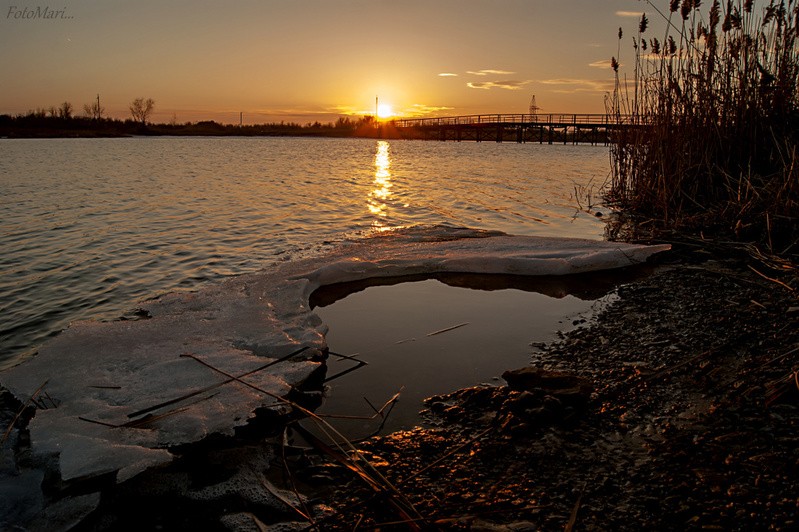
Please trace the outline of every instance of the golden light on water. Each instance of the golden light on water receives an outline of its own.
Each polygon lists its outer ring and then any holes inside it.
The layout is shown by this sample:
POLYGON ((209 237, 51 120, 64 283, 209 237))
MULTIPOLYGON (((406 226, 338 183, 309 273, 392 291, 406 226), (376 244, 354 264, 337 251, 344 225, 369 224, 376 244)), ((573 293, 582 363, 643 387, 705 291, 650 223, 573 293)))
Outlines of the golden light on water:
MULTIPOLYGON (((367 205, 370 213, 379 217, 387 217, 387 206, 385 202, 391 194, 390 190, 392 186, 390 168, 391 163, 389 146, 389 142, 381 140, 377 142, 376 151, 374 161, 375 170, 373 183, 374 187, 371 191, 368 198, 367 205)), ((378 219, 372 224, 379 227, 382 225, 378 219)))

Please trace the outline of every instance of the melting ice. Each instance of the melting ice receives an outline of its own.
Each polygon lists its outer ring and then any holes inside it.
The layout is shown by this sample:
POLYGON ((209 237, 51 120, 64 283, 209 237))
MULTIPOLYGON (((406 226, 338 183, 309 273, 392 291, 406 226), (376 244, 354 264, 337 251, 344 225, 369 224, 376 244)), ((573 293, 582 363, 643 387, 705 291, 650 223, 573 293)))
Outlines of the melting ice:
POLYGON ((36 395, 39 407, 29 425, 33 455, 50 457, 64 481, 112 473, 121 482, 148 468, 172 461, 171 448, 197 442, 212 434, 229 435, 249 422, 260 408, 282 408, 279 399, 308 379, 324 362, 326 327, 309 306, 309 296, 320 286, 379 277, 444 273, 539 275, 563 275, 623 267, 645 261, 649 255, 669 248, 587 240, 507 235, 503 233, 437 226, 399 229, 346 243, 326 254, 293 262, 278 263, 263 271, 233 278, 195 293, 170 294, 139 304, 152 318, 136 321, 78 322, 44 346, 35 358, 0 374, 0 382, 23 402, 36 395))

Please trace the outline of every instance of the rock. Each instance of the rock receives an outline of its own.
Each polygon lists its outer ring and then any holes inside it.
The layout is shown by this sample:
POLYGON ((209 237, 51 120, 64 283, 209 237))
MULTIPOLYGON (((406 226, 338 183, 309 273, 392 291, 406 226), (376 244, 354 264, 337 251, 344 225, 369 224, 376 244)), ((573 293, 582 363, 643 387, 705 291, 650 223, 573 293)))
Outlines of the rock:
POLYGON ((579 376, 537 368, 529 366, 524 368, 504 372, 502 376, 508 383, 509 389, 549 396, 556 399, 564 405, 576 407, 584 407, 590 398, 593 388, 591 381, 579 376))
POLYGON ((581 377, 565 373, 547 370, 530 366, 518 369, 505 371, 501 376, 506 381, 511 389, 520 391, 538 389, 560 389, 578 387, 582 386, 590 389, 592 386, 590 381, 581 377))

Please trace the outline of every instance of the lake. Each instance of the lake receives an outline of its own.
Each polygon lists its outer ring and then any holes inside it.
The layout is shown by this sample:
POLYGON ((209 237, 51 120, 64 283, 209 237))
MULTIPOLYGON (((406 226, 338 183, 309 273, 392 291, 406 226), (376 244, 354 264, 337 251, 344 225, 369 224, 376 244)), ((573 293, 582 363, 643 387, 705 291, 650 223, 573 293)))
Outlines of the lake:
POLYGON ((77 319, 113 320, 133 310, 136 301, 170 291, 195 289, 228 276, 268 268, 271 263, 316 253, 341 241, 400 226, 415 224, 442 224, 501 230, 509 233, 602 239, 603 222, 578 208, 574 188, 601 186, 609 171, 606 147, 501 143, 470 143, 312 138, 161 138, 0 140, 0 330, 0 370, 34 355, 39 345, 77 319))

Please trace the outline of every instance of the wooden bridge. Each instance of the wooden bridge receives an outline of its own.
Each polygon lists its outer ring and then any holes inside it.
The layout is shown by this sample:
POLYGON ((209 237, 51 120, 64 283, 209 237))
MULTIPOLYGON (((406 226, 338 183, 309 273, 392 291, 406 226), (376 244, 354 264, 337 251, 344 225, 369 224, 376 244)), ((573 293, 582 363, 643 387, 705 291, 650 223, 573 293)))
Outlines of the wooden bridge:
POLYGON ((576 144, 580 143, 601 144, 608 145, 613 139, 613 133, 625 128, 638 127, 642 125, 635 117, 624 115, 596 114, 484 114, 435 118, 395 119, 384 127, 388 136, 408 139, 468 141, 525 142, 576 144))

